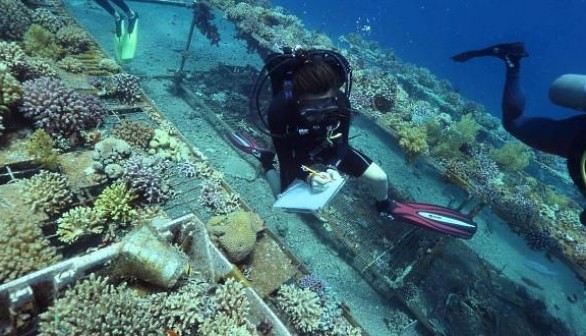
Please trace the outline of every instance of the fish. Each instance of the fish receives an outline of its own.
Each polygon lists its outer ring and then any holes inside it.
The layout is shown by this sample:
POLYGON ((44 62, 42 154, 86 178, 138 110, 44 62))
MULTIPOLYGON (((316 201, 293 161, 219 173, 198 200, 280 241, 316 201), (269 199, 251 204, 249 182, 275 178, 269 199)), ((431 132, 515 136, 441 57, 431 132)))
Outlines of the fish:
POLYGON ((538 289, 543 290, 544 288, 534 281, 530 279, 523 276, 521 276, 521 280, 526 284, 534 288, 538 289))
POLYGON ((175 331, 172 329, 168 329, 170 328, 166 329, 166 335, 169 336, 179 336, 179 334, 175 331))

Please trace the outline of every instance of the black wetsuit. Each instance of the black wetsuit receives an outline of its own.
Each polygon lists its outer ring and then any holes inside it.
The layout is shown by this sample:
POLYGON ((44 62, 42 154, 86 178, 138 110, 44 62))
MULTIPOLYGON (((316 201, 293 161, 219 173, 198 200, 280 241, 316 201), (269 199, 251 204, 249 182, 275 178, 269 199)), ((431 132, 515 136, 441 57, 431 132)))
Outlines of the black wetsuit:
POLYGON ((503 120, 503 125, 506 130, 518 139, 529 146, 539 150, 566 158, 569 158, 578 142, 586 142, 586 114, 583 114, 560 120, 556 120, 542 117, 528 117, 522 115, 525 107, 525 97, 520 85, 520 67, 517 66, 513 68, 507 67, 506 78, 504 89, 502 102, 503 120))
POLYGON ((309 173, 302 170, 301 165, 311 166, 316 163, 334 166, 341 172, 356 177, 361 176, 372 162, 370 158, 351 147, 348 142, 349 132, 352 114, 348 99, 341 91, 336 94, 336 104, 341 108, 330 118, 326 118, 320 123, 310 123, 300 116, 298 103, 293 100, 287 100, 282 92, 274 96, 268 111, 268 122, 273 142, 279 162, 280 169, 281 189, 285 190, 295 178, 306 179, 309 173), (332 134, 342 133, 342 137, 328 142, 327 137, 328 131, 332 134))
POLYGON ((131 15, 132 12, 126 3, 122 0, 95 0, 98 4, 104 8, 110 15, 115 16, 116 12, 116 11, 110 3, 110 1, 117 5, 120 8, 128 15, 131 15))

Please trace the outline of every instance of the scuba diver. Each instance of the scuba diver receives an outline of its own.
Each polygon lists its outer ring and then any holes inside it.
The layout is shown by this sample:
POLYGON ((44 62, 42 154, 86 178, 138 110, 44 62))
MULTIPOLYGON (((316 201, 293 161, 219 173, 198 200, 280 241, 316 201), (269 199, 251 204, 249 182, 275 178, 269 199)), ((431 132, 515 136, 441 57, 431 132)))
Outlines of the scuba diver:
POLYGON ((329 183, 341 178, 341 173, 362 179, 369 187, 375 200, 375 211, 384 219, 397 219, 447 234, 468 239, 476 232, 476 225, 467 217, 450 209, 427 204, 399 203, 389 198, 387 174, 367 156, 349 145, 349 132, 353 112, 349 100, 351 85, 351 68, 347 60, 339 53, 328 50, 309 50, 284 48, 284 52, 269 55, 255 85, 250 103, 251 112, 258 112, 262 124, 258 128, 271 137, 276 153, 260 145, 251 137, 243 132, 231 132, 228 137, 236 147, 255 156, 260 161, 265 176, 275 196, 283 192, 296 179, 307 182, 313 192, 323 191, 329 183), (265 116, 258 106, 260 91, 267 78, 270 78, 273 98, 265 116), (274 160, 276 154, 280 170, 276 170, 274 160), (324 171, 318 171, 316 166, 322 167, 324 171))
MULTIPOLYGON (((523 116, 525 104, 525 97, 520 84, 520 73, 521 59, 529 56, 523 43, 507 43, 495 45, 484 49, 467 51, 450 57, 457 62, 465 62, 473 58, 487 56, 496 57, 504 61, 506 68, 504 90, 502 98, 502 117, 503 127, 512 135, 527 145, 544 152, 566 158, 569 174, 581 193, 586 197, 586 174, 585 170, 586 156, 586 114, 579 115, 559 120, 541 117, 531 117, 523 116)), ((550 87, 549 98, 556 105, 586 112, 586 75, 566 74, 555 80, 550 87)), ((586 209, 580 215, 580 222, 586 226, 586 209)))
POLYGON ((114 45, 115 55, 118 60, 123 62, 127 62, 133 59, 135 54, 137 42, 138 20, 138 13, 130 9, 124 0, 94 0, 103 8, 115 19, 115 28, 114 45), (124 17, 111 5, 110 1, 120 8, 124 13, 128 24, 125 26, 124 17))

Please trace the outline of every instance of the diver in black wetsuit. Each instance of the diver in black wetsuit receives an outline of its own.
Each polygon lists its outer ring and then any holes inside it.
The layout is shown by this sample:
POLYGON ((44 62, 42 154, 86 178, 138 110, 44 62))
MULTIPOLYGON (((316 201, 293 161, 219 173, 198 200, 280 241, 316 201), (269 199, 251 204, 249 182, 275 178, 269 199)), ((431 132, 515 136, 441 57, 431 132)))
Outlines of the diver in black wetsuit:
POLYGON ((292 82, 292 93, 296 100, 292 101, 287 98, 285 92, 278 93, 272 100, 268 113, 268 125, 279 162, 280 174, 275 170, 270 159, 261 160, 273 192, 277 194, 285 190, 295 178, 305 180, 315 189, 321 189, 330 181, 339 178, 338 171, 354 177, 360 177, 368 183, 376 200, 376 209, 382 216, 389 215, 391 205, 388 198, 388 187, 387 176, 381 168, 369 158, 349 145, 348 138, 352 114, 348 98, 340 89, 342 83, 337 74, 327 63, 318 59, 307 59, 304 64, 296 69, 292 82), (302 168, 318 163, 325 165, 327 170, 321 174, 315 174, 302 168))
MULTIPOLYGON (((465 62, 476 57, 491 56, 500 58, 504 61, 506 68, 506 77, 502 101, 502 119, 504 128, 522 142, 536 149, 568 159, 568 168, 571 178, 582 193, 586 198, 586 178, 585 171, 586 149, 586 114, 559 120, 541 117, 531 117, 523 116, 525 104, 525 97, 520 85, 520 72, 521 58, 529 56, 523 43, 509 43, 492 46, 484 49, 468 51, 451 57, 455 62, 465 62)), ((565 75, 556 80, 550 89, 550 97, 553 102, 559 105, 580 110, 586 110, 586 76, 574 75, 565 75)), ((581 222, 586 225, 586 209, 580 216, 581 222)))
POLYGON ((339 172, 362 179, 369 186, 376 201, 375 208, 380 217, 387 220, 398 220, 441 233, 465 239, 471 239, 477 230, 477 224, 466 215, 445 207, 428 204, 395 201, 389 198, 387 176, 381 168, 365 155, 349 145, 349 131, 353 111, 350 106, 349 97, 352 85, 351 66, 344 56, 332 50, 314 49, 310 50, 283 48, 283 52, 269 54, 252 90, 250 104, 251 112, 256 112, 262 124, 256 123, 262 132, 271 136, 275 152, 262 146, 252 137, 241 131, 229 131, 227 137, 237 148, 256 157, 260 162, 265 172, 265 176, 275 197, 284 192, 295 179, 305 180, 315 193, 327 189, 329 183, 341 178, 339 172), (259 107, 260 94, 267 79, 271 82, 272 100, 266 115, 259 107), (278 158, 280 172, 275 169, 274 162, 275 154, 278 158), (323 168, 321 173, 317 167, 323 168))

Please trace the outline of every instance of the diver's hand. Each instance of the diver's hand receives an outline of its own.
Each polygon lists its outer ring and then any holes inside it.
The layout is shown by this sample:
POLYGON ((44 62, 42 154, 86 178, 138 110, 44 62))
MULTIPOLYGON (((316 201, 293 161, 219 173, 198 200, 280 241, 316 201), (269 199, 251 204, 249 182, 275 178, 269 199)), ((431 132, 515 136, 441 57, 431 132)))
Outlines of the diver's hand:
POLYGON ((322 173, 314 174, 309 175, 309 182, 310 186, 313 191, 318 192, 324 191, 327 187, 327 184, 331 182, 332 180, 329 175, 325 172, 322 173))
POLYGON ((328 168, 325 172, 326 175, 333 181, 337 180, 342 179, 342 177, 339 172, 335 169, 331 168, 328 168))

